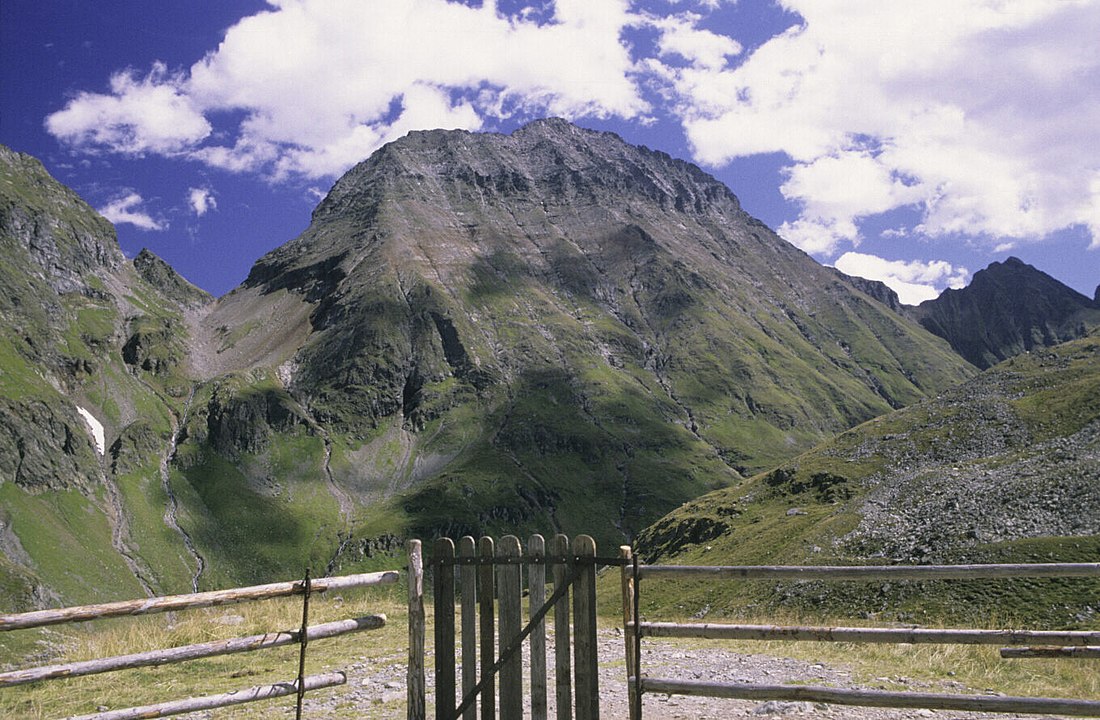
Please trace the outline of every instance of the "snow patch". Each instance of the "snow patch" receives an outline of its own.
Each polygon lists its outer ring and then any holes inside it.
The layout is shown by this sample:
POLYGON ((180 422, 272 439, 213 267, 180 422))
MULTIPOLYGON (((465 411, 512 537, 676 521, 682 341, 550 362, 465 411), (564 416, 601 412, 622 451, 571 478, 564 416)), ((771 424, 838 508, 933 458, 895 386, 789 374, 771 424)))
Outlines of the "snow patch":
POLYGON ((105 442, 104 427, 89 411, 82 407, 77 406, 78 413, 83 417, 87 424, 93 437, 98 453, 102 456, 105 451, 105 442))

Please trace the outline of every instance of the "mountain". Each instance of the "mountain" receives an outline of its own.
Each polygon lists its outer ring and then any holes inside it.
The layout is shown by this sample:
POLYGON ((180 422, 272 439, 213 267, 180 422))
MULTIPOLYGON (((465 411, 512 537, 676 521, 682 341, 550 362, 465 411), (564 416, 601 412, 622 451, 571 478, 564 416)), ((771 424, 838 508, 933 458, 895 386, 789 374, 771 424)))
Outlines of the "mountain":
POLYGON ((451 131, 417 132, 382 148, 335 183, 302 235, 258 260, 242 286, 213 302, 148 252, 126 262, 108 224, 26 157, 5 154, 3 237, 5 282, 30 284, 5 302, 33 296, 4 327, 4 400, 15 429, 0 487, 5 587, 46 588, 74 600, 89 583, 113 592, 223 586, 315 571, 390 565, 405 536, 536 530, 592 533, 605 546, 630 537, 684 501, 767 469, 856 424, 935 394, 975 374, 943 341, 880 302, 881 289, 822 267, 745 213, 730 190, 692 165, 556 119, 531 124, 509 136, 451 131), (64 535, 105 555, 99 565, 131 571, 128 583, 74 572, 80 552, 53 552, 49 543, 64 535), (97 454, 77 407, 103 425, 105 454, 97 454))
MULTIPOLYGON (((745 213, 730 190, 690 164, 555 119, 531 124, 509 136, 438 131, 416 132, 383 148, 338 180, 301 236, 259 260, 242 286, 217 302, 200 326, 209 339, 202 367, 208 377, 247 371, 262 378, 228 393, 217 436, 208 433, 191 471, 196 486, 221 462, 266 451, 264 440, 233 425, 234 403, 249 402, 248 421, 265 414, 273 438, 289 424, 325 430, 325 450, 313 449, 312 461, 350 501, 344 533, 375 538, 379 526, 425 536, 525 527, 592 532, 605 542, 621 542, 688 497, 759 471, 845 428, 954 384, 971 373, 941 341, 876 302, 844 276, 823 268, 745 213)), ((260 479, 247 476, 241 486, 258 486, 260 479)))
MULTIPOLYGON (((639 549, 648 559, 687 564, 803 564, 1002 562, 1094 562, 1100 550, 1100 329, 1084 338, 1019 355, 940 395, 867 422, 768 472, 685 504, 639 536, 639 549)), ((1076 581, 1051 583, 1014 581, 1014 585, 987 583, 864 585, 831 588, 818 584, 758 589, 751 602, 856 609, 860 601, 909 618, 918 613, 1010 622, 1024 618, 1059 624, 1096 623, 1096 585, 1076 581)), ((713 598, 699 596, 694 603, 721 607, 713 598)), ((732 596, 722 601, 730 608, 739 601, 732 596)), ((676 603, 691 603, 679 594, 676 603)))
POLYGON ((147 253, 139 263, 129 263, 120 251, 113 227, 71 191, 53 180, 36 159, 0 147, 0 382, 0 605, 16 608, 63 600, 96 600, 180 587, 191 577, 193 560, 183 546, 181 531, 164 520, 169 492, 160 471, 163 452, 174 433, 175 409, 191 388, 186 369, 187 341, 182 309, 164 285, 200 304, 212 300, 147 253), (142 270, 160 263, 154 274, 142 270))
POLYGON ((995 262, 985 269, 976 273, 967 288, 946 290, 936 299, 923 302, 911 311, 911 315, 924 327, 947 340, 958 353, 978 367, 984 369, 1020 353, 1086 336, 1089 328, 1100 327, 1100 305, 1044 273, 1014 257, 1010 257, 1002 263, 995 262))

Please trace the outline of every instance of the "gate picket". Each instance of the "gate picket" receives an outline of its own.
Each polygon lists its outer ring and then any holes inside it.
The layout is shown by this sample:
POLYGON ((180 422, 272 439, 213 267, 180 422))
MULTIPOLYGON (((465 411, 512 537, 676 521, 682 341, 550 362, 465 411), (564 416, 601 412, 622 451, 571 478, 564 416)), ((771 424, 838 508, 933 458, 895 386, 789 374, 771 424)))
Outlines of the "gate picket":
MULTIPOLYGON (((479 557, 482 564, 478 566, 478 585, 480 644, 480 662, 481 672, 487 674, 489 668, 493 667, 495 658, 494 575, 492 562, 494 555, 494 540, 490 537, 481 537, 478 543, 479 557)), ((496 720, 495 680, 490 676, 481 697, 481 720, 496 720)))
MULTIPOLYGON (((572 695, 571 672, 570 613, 569 597, 561 597, 556 604, 554 610, 555 654, 555 681, 556 715, 557 720, 571 720, 572 695)), ((550 555, 559 558, 570 556, 570 541, 566 535, 557 534, 550 541, 550 555)), ((556 562, 553 567, 553 578, 555 590, 568 582, 569 566, 561 562, 556 562)))
POLYGON ((436 715, 437 720, 452 720, 455 708, 455 653, 454 648, 455 626, 454 589, 455 567, 454 563, 455 549, 453 541, 449 538, 438 538, 435 544, 433 583, 433 591, 435 607, 435 669, 436 715))
MULTIPOLYGON (((459 568, 460 585, 462 646, 461 655, 462 679, 462 693, 465 698, 477 684, 477 622, 476 591, 477 571, 472 562, 476 555, 476 543, 472 536, 465 536, 459 539, 458 550, 458 558, 470 560, 471 564, 462 564, 459 568)), ((476 720, 477 705, 475 701, 463 714, 463 720, 476 720)))
MULTIPOLYGON (((508 535, 501 538, 497 555, 507 563, 497 566, 497 584, 499 608, 499 657, 504 657, 506 651, 515 641, 521 630, 521 575, 518 560, 522 553, 520 541, 516 536, 508 535)), ((523 702, 522 671, 522 654, 518 651, 505 661, 500 673, 500 714, 506 718, 522 718, 523 702)))
MULTIPOLYGON (((530 640, 531 701, 531 720, 547 720, 546 641, 545 622, 540 620, 532 633, 530 640)), ((536 534, 531 536, 528 542, 528 554, 535 561, 528 565, 529 618, 533 619, 546 600, 545 540, 541 535, 536 534)))

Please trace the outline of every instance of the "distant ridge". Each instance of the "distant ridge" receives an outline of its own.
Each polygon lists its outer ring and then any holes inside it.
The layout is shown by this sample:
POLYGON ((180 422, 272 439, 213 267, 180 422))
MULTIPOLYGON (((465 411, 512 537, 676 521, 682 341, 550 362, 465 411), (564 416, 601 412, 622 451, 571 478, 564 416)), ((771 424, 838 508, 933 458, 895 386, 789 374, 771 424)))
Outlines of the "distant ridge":
POLYGON ((1013 256, 1002 262, 995 262, 975 275, 967 288, 946 290, 938 298, 924 302, 910 312, 928 330, 946 339, 957 352, 979 368, 987 368, 1005 359, 1034 348, 1050 346, 1086 335, 1090 328, 1100 326, 1100 304, 1013 256))

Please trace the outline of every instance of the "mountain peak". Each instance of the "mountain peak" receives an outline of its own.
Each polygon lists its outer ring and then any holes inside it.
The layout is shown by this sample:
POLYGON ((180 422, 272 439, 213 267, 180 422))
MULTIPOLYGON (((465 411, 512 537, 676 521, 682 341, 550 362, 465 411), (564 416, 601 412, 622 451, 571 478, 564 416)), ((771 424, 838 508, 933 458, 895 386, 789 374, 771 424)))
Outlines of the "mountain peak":
POLYGON ((1092 300, 1016 257, 1010 257, 1002 262, 994 262, 976 273, 967 288, 946 290, 938 298, 921 303, 912 313, 924 327, 946 339, 966 360, 983 369, 1022 352, 1082 337, 1088 332, 1088 328, 1100 325, 1100 311, 1092 300))

